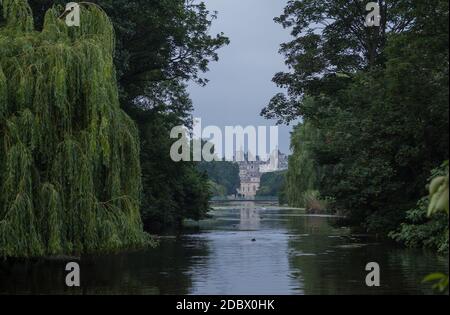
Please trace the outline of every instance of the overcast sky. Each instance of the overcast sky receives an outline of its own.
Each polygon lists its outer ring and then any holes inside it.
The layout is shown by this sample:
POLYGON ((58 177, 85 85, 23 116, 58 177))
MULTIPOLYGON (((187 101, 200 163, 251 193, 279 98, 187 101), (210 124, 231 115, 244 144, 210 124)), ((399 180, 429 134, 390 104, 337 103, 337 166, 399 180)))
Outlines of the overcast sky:
MULTIPOLYGON (((274 23, 273 18, 281 14, 288 0, 204 0, 210 11, 218 11, 219 15, 212 28, 211 33, 223 32, 231 39, 231 44, 219 51, 220 62, 211 64, 210 71, 205 75, 210 81, 206 87, 200 87, 193 84, 188 87, 195 106, 194 117, 202 118, 202 125, 214 125, 220 127, 242 125, 266 126, 274 125, 275 121, 268 121, 260 116, 261 110, 275 94, 281 91, 271 80, 275 73, 286 69, 282 56, 278 54, 280 44, 289 40, 289 31, 283 29, 281 25, 274 23)), ((290 127, 280 126, 279 142, 281 151, 285 153, 289 152, 290 127)))

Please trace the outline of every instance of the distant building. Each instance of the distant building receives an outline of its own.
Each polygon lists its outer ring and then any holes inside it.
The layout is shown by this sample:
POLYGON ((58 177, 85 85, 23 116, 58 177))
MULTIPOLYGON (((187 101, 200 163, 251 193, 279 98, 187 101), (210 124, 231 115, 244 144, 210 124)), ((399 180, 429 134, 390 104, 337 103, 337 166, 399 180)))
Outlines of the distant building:
POLYGON ((260 187, 262 174, 288 169, 288 156, 278 151, 278 156, 271 156, 269 160, 265 162, 261 161, 259 157, 253 158, 249 158, 248 154, 245 154, 241 151, 236 154, 235 160, 239 166, 240 172, 239 172, 241 184, 237 194, 246 199, 253 199, 255 198, 260 187))
POLYGON ((241 184, 238 193, 242 196, 247 199, 251 199, 255 198, 258 191, 260 187, 261 174, 259 170, 259 166, 260 162, 258 161, 245 161, 243 162, 238 162, 240 170, 240 178, 241 184))
POLYGON ((280 152, 279 154, 278 163, 278 169, 279 171, 288 170, 289 160, 289 156, 280 152))
POLYGON ((267 173, 286 170, 288 169, 288 155, 284 154, 279 151, 277 151, 278 156, 271 155, 269 160, 266 162, 260 164, 260 173, 267 173))

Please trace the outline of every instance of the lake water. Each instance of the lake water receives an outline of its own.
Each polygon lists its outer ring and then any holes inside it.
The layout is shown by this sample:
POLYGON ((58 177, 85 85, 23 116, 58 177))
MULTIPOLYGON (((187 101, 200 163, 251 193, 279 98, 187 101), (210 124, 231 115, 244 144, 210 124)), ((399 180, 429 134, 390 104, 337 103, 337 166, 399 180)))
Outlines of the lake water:
POLYGON ((429 286, 420 283, 427 274, 439 271, 448 273, 448 258, 428 251, 404 249, 393 244, 382 243, 364 236, 350 235, 346 229, 335 227, 336 217, 306 215, 302 210, 252 203, 236 203, 217 207, 212 213, 212 218, 188 229, 178 235, 168 235, 160 239, 160 245, 154 249, 96 257, 83 257, 80 263, 82 288, 78 289, 65 287, 65 261, 42 261, 0 262, 0 294, 199 294, 229 295, 242 294, 280 295, 323 294, 431 294, 429 286), (365 285, 365 267, 368 262, 377 262, 381 269, 381 287, 370 288, 365 285))

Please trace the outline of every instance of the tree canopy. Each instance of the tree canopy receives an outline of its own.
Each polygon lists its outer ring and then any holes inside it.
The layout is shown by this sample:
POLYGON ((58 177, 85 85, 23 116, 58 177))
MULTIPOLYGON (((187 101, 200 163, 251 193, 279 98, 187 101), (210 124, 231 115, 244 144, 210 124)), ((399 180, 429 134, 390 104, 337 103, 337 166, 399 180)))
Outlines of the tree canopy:
POLYGON ((285 62, 290 71, 277 73, 272 80, 279 86, 287 89, 287 95, 281 93, 276 95, 267 107, 263 110, 262 115, 270 119, 278 118, 280 123, 293 121, 299 116, 315 116, 320 111, 311 111, 302 105, 305 96, 317 96, 325 94, 333 95, 335 91, 345 86, 353 75, 359 71, 384 64, 386 60, 385 55, 385 48, 389 37, 411 30, 418 23, 417 16, 418 11, 431 15, 435 7, 424 6, 421 1, 393 0, 381 0, 377 1, 380 7, 381 21, 380 27, 365 27, 366 1, 328 0, 316 0, 306 1, 290 0, 283 14, 274 20, 290 31, 294 39, 281 45, 280 53, 285 56, 285 62))
POLYGON ((239 167, 237 163, 226 161, 214 161, 210 162, 201 162, 198 166, 199 170, 206 173, 210 179, 216 184, 223 187, 224 191, 223 190, 224 195, 233 195, 237 194, 237 190, 240 186, 239 167))
MULTIPOLYGON (((141 158, 143 189, 141 210, 145 228, 179 223, 183 218, 197 218, 208 212, 208 179, 201 174, 194 163, 174 163, 170 158, 170 148, 172 144, 169 133, 172 127, 183 125, 190 126, 193 106, 186 88, 187 81, 193 81, 204 86, 208 81, 203 74, 208 71, 209 63, 218 60, 217 50, 230 42, 223 34, 210 35, 210 27, 216 17, 216 13, 208 11, 204 3, 188 0, 91 0, 103 8, 110 17, 114 26, 116 37, 114 61, 116 66, 121 106, 133 120, 137 123, 141 142, 141 158), (190 187, 201 185, 199 192, 189 191, 190 187)), ((63 3, 67 1, 36 0, 31 3, 35 13, 35 23, 37 28, 42 27, 44 11, 57 3, 63 3)))
POLYGON ((4 24, 0 30, 0 255, 19 257, 95 252, 137 247, 146 244, 148 240, 143 230, 140 216, 141 172, 139 157, 139 136, 135 123, 120 109, 118 89, 113 61, 114 39, 113 27, 107 15, 96 6, 86 4, 82 6, 82 27, 70 29, 59 17, 63 11, 61 7, 54 7, 46 12, 41 33, 34 30, 32 11, 26 0, 4 0, 3 4, 4 24))
POLYGON ((313 176, 318 179, 317 186, 323 196, 335 201, 334 208, 345 211, 352 225, 374 232, 390 232, 404 222, 407 211, 416 207, 417 200, 426 194, 425 188, 430 172, 448 158, 449 145, 448 124, 448 1, 378 1, 381 8, 382 22, 380 27, 365 27, 365 3, 360 1, 294 1, 289 2, 283 15, 275 20, 292 30, 293 40, 283 45, 281 50, 291 71, 275 75, 274 82, 287 90, 287 94, 277 94, 263 112, 266 117, 289 123, 294 119, 302 118, 300 130, 309 130, 309 134, 315 134, 314 141, 304 134, 299 137, 300 131, 294 132, 292 140, 294 155, 291 159, 288 189, 295 190, 306 185, 311 176, 293 178, 295 170, 315 170, 313 176), (313 163, 314 167, 302 167, 306 162, 313 163))

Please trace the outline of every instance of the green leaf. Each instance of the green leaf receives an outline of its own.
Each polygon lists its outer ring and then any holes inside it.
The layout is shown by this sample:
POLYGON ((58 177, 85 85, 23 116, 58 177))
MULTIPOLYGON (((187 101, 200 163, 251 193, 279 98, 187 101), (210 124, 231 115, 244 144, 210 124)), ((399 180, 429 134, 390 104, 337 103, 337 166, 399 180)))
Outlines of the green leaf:
POLYGON ((430 195, 434 195, 439 189, 444 182, 445 181, 445 177, 443 175, 432 180, 431 184, 430 185, 429 192, 430 190, 430 195))
POLYGON ((434 273, 429 275, 424 278, 423 283, 437 281, 437 280, 441 280, 447 277, 445 274, 441 273, 434 273))

